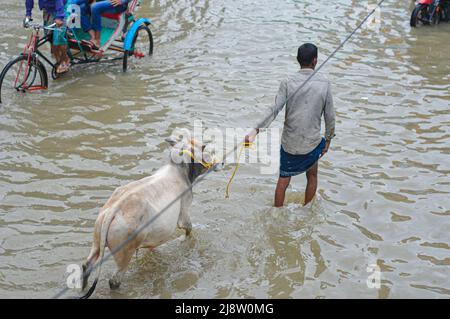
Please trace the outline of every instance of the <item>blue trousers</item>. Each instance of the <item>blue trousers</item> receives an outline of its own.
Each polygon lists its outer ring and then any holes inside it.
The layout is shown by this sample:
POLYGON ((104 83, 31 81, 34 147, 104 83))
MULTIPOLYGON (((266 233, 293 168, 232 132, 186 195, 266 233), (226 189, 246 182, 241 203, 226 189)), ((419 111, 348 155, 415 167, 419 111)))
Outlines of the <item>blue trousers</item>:
POLYGON ((96 2, 96 3, 92 5, 91 9, 92 23, 92 29, 95 31, 101 31, 102 26, 101 25, 101 15, 104 13, 108 13, 112 14, 119 13, 123 12, 127 10, 127 6, 128 0, 122 0, 122 4, 118 6, 114 7, 110 2, 106 0, 107 1, 96 2))

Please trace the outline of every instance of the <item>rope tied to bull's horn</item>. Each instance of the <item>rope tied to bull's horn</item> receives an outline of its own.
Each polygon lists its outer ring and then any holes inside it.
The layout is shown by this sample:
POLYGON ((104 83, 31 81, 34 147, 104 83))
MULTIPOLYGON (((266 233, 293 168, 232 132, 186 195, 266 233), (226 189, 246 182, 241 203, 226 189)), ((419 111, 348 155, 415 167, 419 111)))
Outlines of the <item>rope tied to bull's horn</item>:
POLYGON ((209 163, 202 160, 198 160, 191 151, 187 150, 182 150, 180 153, 180 155, 184 154, 188 154, 194 162, 198 162, 199 163, 205 168, 209 170, 209 169, 213 167, 216 163, 215 161, 209 163))

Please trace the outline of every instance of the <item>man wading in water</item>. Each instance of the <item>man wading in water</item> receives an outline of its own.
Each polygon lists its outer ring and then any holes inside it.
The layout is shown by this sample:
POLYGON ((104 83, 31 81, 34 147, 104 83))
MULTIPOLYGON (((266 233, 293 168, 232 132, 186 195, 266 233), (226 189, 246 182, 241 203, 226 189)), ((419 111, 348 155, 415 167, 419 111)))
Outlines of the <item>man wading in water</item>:
MULTIPOLYGON (((290 181, 291 177, 306 172, 307 182, 305 193, 305 205, 309 203, 314 197, 317 189, 318 161, 328 150, 335 131, 335 115, 330 82, 324 77, 318 74, 314 75, 305 86, 287 101, 288 97, 298 89, 314 71, 317 63, 318 49, 314 44, 306 43, 299 47, 297 58, 301 68, 298 74, 282 81, 273 107, 260 127, 265 128, 269 126, 286 104, 286 111, 280 151, 280 173, 275 193, 275 207, 282 207, 284 203, 285 193, 290 181), (325 120, 325 138, 321 137, 320 131, 322 113, 325 120)), ((259 128, 255 132, 245 137, 247 142, 252 142, 259 132, 259 128)))

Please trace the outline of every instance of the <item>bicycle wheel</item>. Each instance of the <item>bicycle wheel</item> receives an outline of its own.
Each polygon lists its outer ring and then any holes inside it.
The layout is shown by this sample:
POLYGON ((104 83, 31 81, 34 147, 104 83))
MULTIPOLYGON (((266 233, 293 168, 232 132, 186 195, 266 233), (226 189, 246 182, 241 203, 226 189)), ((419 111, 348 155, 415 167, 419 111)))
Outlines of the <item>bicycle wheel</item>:
POLYGON ((26 93, 27 92, 31 92, 39 90, 47 89, 48 85, 48 79, 46 70, 42 63, 32 57, 28 62, 28 55, 21 55, 10 62, 5 66, 0 75, 0 103, 7 104, 14 99, 14 95, 18 92, 26 93))
POLYGON ((420 23, 424 24, 425 19, 427 15, 426 12, 427 6, 419 4, 414 8, 414 9, 411 15, 410 24, 411 27, 415 27, 419 26, 420 23))
POLYGON ((141 25, 138 29, 132 43, 132 47, 130 51, 125 51, 123 59, 123 71, 126 73, 128 66, 129 61, 134 62, 139 59, 149 56, 153 54, 153 37, 151 31, 147 25, 141 25))

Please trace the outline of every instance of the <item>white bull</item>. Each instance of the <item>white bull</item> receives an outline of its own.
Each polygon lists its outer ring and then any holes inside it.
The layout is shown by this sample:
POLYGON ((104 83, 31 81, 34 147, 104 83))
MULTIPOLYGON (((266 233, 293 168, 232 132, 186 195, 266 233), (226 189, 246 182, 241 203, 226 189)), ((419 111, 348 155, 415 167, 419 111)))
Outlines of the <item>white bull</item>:
MULTIPOLYGON (((118 269, 109 282, 111 290, 119 287, 123 276, 136 249, 143 247, 152 249, 164 243, 170 239, 178 227, 185 230, 187 236, 191 233, 192 227, 188 210, 192 202, 193 195, 191 186, 195 179, 207 171, 211 166, 211 154, 205 152, 205 147, 200 145, 195 140, 190 140, 182 144, 181 148, 172 148, 170 163, 162 167, 151 176, 130 183, 115 190, 111 197, 101 209, 95 224, 92 247, 86 262, 83 266, 83 290, 86 286, 88 277, 95 264, 98 269, 95 281, 84 297, 88 297, 93 293, 99 277, 102 260, 106 246, 114 253, 114 258, 118 269), (137 230, 150 221, 151 223, 130 240, 137 230), (171 205, 160 216, 156 216, 169 205, 171 205), (128 240, 127 245, 122 244, 128 240)), ((167 141, 173 146, 179 141, 170 137, 167 141)))

